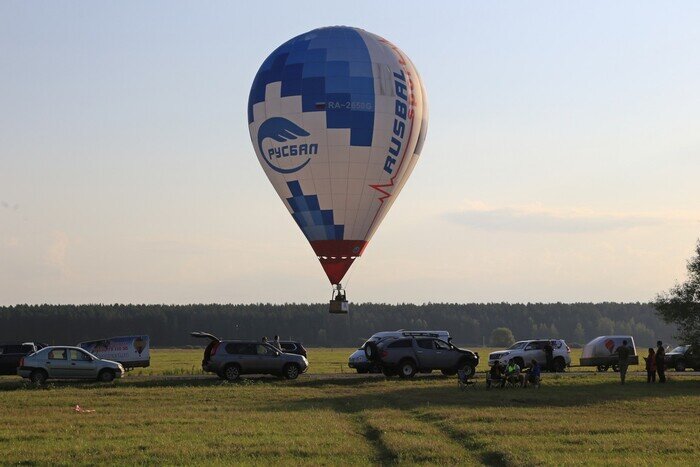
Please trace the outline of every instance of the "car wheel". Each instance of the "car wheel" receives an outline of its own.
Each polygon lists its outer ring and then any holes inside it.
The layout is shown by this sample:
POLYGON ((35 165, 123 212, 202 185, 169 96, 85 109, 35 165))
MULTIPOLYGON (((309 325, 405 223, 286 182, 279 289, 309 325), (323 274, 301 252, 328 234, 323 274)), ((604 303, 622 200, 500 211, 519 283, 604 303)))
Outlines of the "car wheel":
POLYGON ((224 378, 228 381, 234 381, 238 379, 240 375, 240 369, 239 365, 235 364, 229 364, 224 370, 223 375, 224 373, 224 378))
POLYGON ((442 374, 446 376, 454 376, 457 372, 457 370, 448 369, 445 369, 441 370, 442 374))
POLYGON ((608 369, 609 368, 608 365, 598 365, 597 367, 597 371, 600 372, 606 372, 608 369))
POLYGON ((560 372, 564 372, 566 367, 566 364, 564 359, 560 357, 558 357, 554 359, 553 364, 554 371, 558 373, 560 372))
POLYGON ((299 374, 299 368, 297 365, 293 364, 287 364, 284 369, 284 377, 289 380, 293 380, 297 378, 299 374))
POLYGON ((476 371, 474 367, 468 364, 467 364, 463 366, 462 370, 464 373, 466 378, 470 378, 474 375, 476 371))
POLYGON ((31 382, 37 386, 40 386, 44 384, 48 378, 48 377, 47 373, 43 370, 36 370, 31 373, 30 378, 31 382))
POLYGON ((619 372, 619 365, 615 364, 612 365, 612 370, 615 372, 619 372))
POLYGON ((103 370, 99 373, 98 377, 98 381, 108 383, 113 381, 115 377, 115 375, 113 371, 109 370, 103 370))
POLYGON ((680 360, 676 362, 675 366, 675 370, 679 372, 684 372, 686 369, 686 365, 684 361, 680 360))
POLYGON ((414 363, 410 360, 405 360, 399 363, 399 376, 402 378, 411 378, 415 375, 416 371, 416 367, 414 363))
POLYGON ((366 358, 371 362, 375 362, 378 358, 378 348, 376 343, 374 342, 370 342, 365 345, 364 353, 365 351, 365 353, 366 358))

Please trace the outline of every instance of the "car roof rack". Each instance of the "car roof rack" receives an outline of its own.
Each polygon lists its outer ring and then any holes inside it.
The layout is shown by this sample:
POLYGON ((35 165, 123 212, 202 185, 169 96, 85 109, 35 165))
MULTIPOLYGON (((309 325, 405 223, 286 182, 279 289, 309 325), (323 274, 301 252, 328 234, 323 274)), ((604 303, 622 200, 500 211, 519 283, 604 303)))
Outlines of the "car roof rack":
POLYGON ((402 334, 403 336, 422 337, 431 337, 436 338, 440 336, 440 334, 432 332, 403 332, 402 334))

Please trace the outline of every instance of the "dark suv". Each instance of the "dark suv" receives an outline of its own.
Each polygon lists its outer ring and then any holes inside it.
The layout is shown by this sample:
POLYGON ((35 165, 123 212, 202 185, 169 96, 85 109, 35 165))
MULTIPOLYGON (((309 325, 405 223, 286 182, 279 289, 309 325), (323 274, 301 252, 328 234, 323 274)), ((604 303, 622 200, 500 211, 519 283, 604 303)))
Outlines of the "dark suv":
MULTIPOLYGON (((291 341, 280 341, 280 347, 284 353, 289 353, 303 356, 307 358, 307 349, 303 346, 301 342, 291 341)), ((272 344, 274 345, 274 341, 272 344)))
POLYGON ((441 339, 419 336, 408 336, 403 338, 391 339, 380 342, 368 342, 365 348, 365 354, 368 360, 379 364, 387 377, 397 374, 402 378, 412 378, 416 372, 430 372, 434 370, 441 370, 444 375, 454 375, 459 370, 464 370, 468 378, 473 375, 479 362, 478 353, 459 348, 441 339))
POLYGON ((682 345, 665 354, 665 363, 667 368, 673 368, 677 371, 681 372, 686 370, 686 368, 691 368, 697 371, 700 371, 700 353, 690 345, 682 345))
POLYGON ((0 375, 16 375, 21 358, 33 353, 47 346, 46 344, 24 343, 22 344, 0 344, 0 375))

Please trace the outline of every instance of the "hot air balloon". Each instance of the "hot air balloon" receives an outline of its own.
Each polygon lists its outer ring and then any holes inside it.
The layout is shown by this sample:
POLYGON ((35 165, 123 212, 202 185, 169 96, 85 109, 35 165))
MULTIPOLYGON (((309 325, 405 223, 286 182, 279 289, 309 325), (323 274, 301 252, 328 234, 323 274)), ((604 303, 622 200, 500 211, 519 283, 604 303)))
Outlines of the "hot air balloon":
POLYGON ((263 62, 253 81, 248 101, 248 120, 250 135, 257 157, 274 188, 311 245, 337 294, 339 308, 331 301, 331 311, 347 312, 347 304, 341 282, 354 260, 361 255, 410 175, 419 157, 427 131, 428 110, 425 90, 416 68, 400 49, 384 38, 360 29, 336 26, 316 29, 293 38, 280 46, 263 62))

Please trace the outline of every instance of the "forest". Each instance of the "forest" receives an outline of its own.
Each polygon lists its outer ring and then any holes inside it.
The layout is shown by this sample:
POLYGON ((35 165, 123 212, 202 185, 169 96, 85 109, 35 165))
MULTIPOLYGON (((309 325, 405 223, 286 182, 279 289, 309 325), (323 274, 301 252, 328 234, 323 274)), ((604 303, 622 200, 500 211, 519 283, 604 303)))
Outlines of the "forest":
POLYGON ((271 337, 277 334, 283 339, 298 340, 307 346, 340 347, 358 346, 375 332, 386 330, 449 330, 456 344, 476 346, 488 345, 491 332, 498 327, 510 328, 516 340, 534 338, 562 338, 572 345, 584 344, 596 336, 618 334, 633 335, 637 347, 649 347, 659 339, 673 344, 675 328, 661 321, 649 303, 534 303, 520 304, 498 303, 475 304, 439 303, 393 305, 372 303, 351 304, 349 315, 330 315, 327 304, 245 304, 138 305, 126 304, 56 305, 21 305, 0 307, 0 343, 29 341, 67 345, 89 340, 122 335, 148 334, 153 347, 176 347, 205 344, 189 336, 192 330, 208 331, 222 338, 237 339, 271 337))

